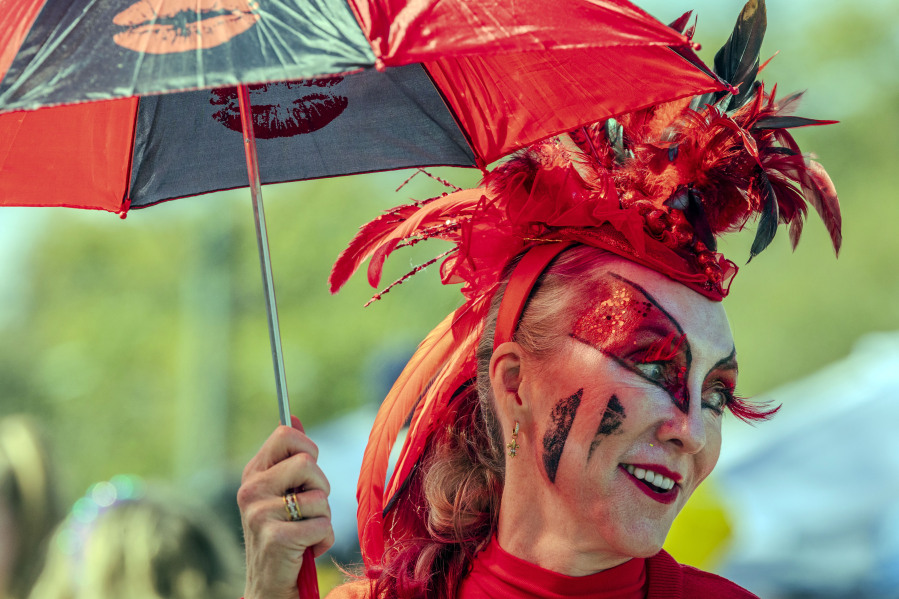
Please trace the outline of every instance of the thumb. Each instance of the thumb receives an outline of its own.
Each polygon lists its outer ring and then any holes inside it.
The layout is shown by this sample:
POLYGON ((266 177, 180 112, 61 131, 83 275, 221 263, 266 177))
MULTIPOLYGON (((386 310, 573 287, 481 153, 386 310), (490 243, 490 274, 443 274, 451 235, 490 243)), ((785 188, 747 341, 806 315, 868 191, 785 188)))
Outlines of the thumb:
POLYGON ((300 419, 295 415, 291 415, 291 423, 292 427, 301 432, 305 433, 304 427, 301 423, 300 419))

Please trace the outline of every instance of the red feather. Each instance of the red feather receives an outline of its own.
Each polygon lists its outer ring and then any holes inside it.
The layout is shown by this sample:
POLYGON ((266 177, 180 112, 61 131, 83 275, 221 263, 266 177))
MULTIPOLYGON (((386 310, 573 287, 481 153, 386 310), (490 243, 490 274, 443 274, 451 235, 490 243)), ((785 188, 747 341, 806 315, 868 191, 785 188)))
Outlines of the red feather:
POLYGON ((430 378, 445 359, 445 355, 453 343, 452 330, 453 315, 449 315, 423 341, 395 383, 382 404, 375 421, 365 451, 357 487, 357 497, 358 503, 357 518, 363 554, 367 564, 378 563, 383 553, 384 541, 378 524, 382 519, 382 512, 386 504, 384 492, 390 454, 404 423, 430 382, 430 378))
POLYGON ((842 239, 841 229, 842 221, 839 203, 836 191, 832 181, 822 166, 814 160, 808 159, 806 172, 810 183, 806 198, 814 207, 824 222, 826 228, 830 235, 835 252, 838 256, 841 247, 842 239))

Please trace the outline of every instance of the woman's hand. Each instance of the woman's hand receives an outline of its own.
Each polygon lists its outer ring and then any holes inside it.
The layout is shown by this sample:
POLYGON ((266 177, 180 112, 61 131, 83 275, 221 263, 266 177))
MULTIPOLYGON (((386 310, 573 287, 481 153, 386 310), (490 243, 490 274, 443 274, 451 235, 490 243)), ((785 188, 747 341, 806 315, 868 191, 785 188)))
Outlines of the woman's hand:
POLYGON ((328 481, 317 464, 318 448, 304 433, 298 418, 292 416, 292 427, 279 426, 266 441, 244 470, 237 499, 241 514, 247 557, 247 575, 244 599, 297 599, 296 582, 306 548, 311 547, 316 557, 328 550, 334 542, 330 508, 327 499, 330 489, 328 481), (297 506, 302 519, 297 521, 290 520, 285 497, 291 491, 295 492, 297 506))

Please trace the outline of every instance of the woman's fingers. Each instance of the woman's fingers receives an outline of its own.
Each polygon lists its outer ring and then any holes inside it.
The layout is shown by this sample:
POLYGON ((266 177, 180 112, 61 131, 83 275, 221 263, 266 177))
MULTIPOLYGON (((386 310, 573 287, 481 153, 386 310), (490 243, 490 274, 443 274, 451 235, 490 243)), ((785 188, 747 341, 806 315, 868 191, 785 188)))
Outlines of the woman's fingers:
POLYGON ((310 454, 300 453, 283 460, 266 470, 254 472, 245 475, 238 493, 238 504, 241 508, 257 500, 273 497, 282 497, 290 490, 310 491, 314 490, 322 492, 325 498, 330 494, 330 484, 322 471, 310 454))
POLYGON ((244 478, 253 473, 267 470, 276 464, 294 455, 305 453, 311 455, 314 461, 318 456, 318 447, 300 430, 282 425, 276 428, 253 458, 248 463, 243 474, 244 478))
MULTIPOLYGON (((299 521, 322 517, 330 521, 331 515, 330 506, 328 502, 327 495, 323 490, 315 489, 298 492, 293 492, 291 495, 300 516, 299 521)), ((289 510, 286 505, 287 498, 283 497, 281 502, 282 513, 286 515, 290 521, 289 510)))

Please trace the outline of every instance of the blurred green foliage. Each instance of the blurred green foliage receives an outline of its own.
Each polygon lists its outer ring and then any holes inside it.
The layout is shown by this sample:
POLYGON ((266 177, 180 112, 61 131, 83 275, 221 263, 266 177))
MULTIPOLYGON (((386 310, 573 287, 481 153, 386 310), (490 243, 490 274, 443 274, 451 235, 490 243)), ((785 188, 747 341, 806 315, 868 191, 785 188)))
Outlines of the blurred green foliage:
MULTIPOLYGON (((24 411, 38 414, 50 433, 59 459, 64 496, 74 499, 92 482, 123 472, 185 481, 203 471, 239 470, 278 422, 272 368, 249 193, 238 190, 183 200, 131 213, 125 222, 110 214, 48 209, 29 254, 17 290, 25 300, 3 324, 0 351, 0 414, 24 411)), ((845 249, 835 261, 823 228, 812 214, 797 252, 791 256, 785 233, 737 277, 727 304, 739 350, 743 394, 752 395, 811 372, 846 354, 860 334, 899 327, 899 279, 894 261, 899 252, 899 238, 893 230, 899 217, 892 167, 899 162, 899 88, 896 71, 898 8, 887 2, 879 14, 847 6, 822 17, 781 13, 772 5, 766 51, 785 50, 768 68, 765 79, 784 81, 783 92, 811 87, 802 115, 843 120, 841 125, 797 132, 800 143, 816 152, 836 183, 843 204, 845 249)), ((410 173, 377 174, 272 186, 264 188, 288 380, 294 413, 310 426, 382 397, 397 369, 427 331, 460 302, 458 292, 440 289, 435 268, 415 276, 367 309, 361 307, 372 293, 362 272, 336 297, 327 292, 329 266, 359 226, 392 205, 441 193, 443 187, 421 175, 399 193, 393 191, 410 173)), ((441 250, 417 246, 389 262, 382 286, 441 250)), ((752 235, 747 233, 726 241, 722 249, 739 264, 746 260, 752 235)), ((460 169, 435 169, 459 186, 476 183, 479 173, 460 169)), ((709 50, 723 43, 700 22, 698 36, 709 50)))

